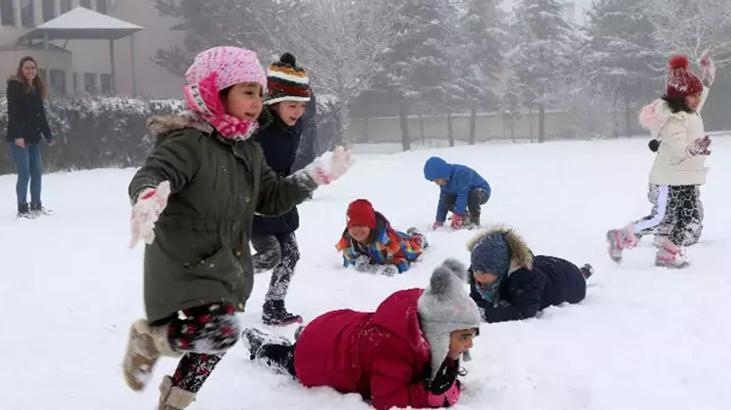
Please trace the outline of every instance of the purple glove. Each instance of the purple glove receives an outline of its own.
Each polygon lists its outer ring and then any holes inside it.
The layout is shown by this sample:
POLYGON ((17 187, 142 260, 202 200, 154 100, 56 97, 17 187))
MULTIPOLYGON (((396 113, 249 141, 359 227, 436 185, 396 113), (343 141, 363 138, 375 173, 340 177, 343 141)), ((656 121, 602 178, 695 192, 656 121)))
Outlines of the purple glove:
POLYGON ((687 150, 689 154, 693 156, 702 155, 709 155, 712 153, 709 149, 711 142, 710 136, 706 135, 705 137, 696 139, 695 141, 688 146, 687 150))

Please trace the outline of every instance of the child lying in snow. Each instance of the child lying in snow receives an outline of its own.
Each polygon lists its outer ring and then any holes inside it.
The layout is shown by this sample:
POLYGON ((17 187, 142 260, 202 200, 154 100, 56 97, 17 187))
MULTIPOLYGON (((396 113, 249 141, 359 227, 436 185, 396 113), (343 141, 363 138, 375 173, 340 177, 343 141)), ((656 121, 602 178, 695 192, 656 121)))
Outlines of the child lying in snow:
POLYGON ((336 245, 336 249, 342 252, 345 266, 353 265, 357 271, 377 273, 391 276, 408 270, 411 262, 415 261, 428 245, 425 236, 412 227, 405 233, 394 230, 384 216, 374 210, 370 202, 364 199, 358 199, 350 204, 347 211, 347 226, 340 240, 336 245))
POLYGON ((497 228, 481 234, 474 238, 469 245, 471 256, 470 278, 471 296, 479 306, 484 320, 488 322, 500 322, 534 317, 538 311, 552 305, 559 305, 565 302, 578 303, 586 297, 586 280, 593 272, 591 265, 587 264, 580 268, 570 262, 560 258, 540 255, 534 256, 523 240, 509 228, 497 228))
POLYGON ((256 359, 278 372, 290 374, 305 386, 329 386, 343 393, 359 393, 377 409, 388 409, 392 407, 434 408, 456 404, 459 399, 462 387, 456 376, 466 374, 459 369, 459 359, 464 353, 466 361, 474 338, 479 332, 480 314, 477 306, 462 286, 466 277, 465 267, 457 261, 448 259, 434 271, 428 289, 409 289, 396 292, 383 301, 375 312, 358 312, 346 309, 328 312, 316 318, 297 335, 294 346, 286 340, 273 338, 256 329, 248 329, 243 332, 243 340, 252 360, 256 359))

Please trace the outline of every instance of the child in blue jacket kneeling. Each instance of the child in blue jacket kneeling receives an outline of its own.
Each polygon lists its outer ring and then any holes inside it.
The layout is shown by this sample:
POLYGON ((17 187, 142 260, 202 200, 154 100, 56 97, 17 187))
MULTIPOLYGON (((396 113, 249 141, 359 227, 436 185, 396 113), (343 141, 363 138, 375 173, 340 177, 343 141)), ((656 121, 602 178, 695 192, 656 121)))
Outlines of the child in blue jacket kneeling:
POLYGON ((426 162, 424 168, 424 175, 427 180, 434 182, 440 186, 440 194, 436 217, 432 229, 436 229, 444 225, 448 211, 452 211, 451 225, 452 229, 471 228, 480 226, 481 205, 485 204, 489 199, 491 194, 491 188, 485 179, 472 169, 466 166, 458 164, 450 164, 438 157, 431 157, 426 162))

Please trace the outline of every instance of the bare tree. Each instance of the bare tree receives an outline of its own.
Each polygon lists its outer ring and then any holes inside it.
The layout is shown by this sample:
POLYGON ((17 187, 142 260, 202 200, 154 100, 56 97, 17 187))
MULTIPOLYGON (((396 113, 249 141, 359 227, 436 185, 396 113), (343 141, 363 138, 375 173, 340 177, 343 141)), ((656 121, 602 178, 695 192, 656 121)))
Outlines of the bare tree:
POLYGON ((705 49, 710 49, 717 65, 722 66, 731 63, 731 8, 728 0, 644 0, 647 13, 650 20, 655 27, 654 37, 660 48, 665 54, 684 53, 696 62, 705 49))
POLYGON ((350 126, 349 115, 349 104, 363 90, 367 89, 374 74, 381 69, 378 57, 390 44, 394 29, 395 11, 388 0, 311 0, 303 2, 300 13, 289 22, 288 35, 284 36, 288 43, 277 44, 283 49, 292 50, 305 65, 311 67, 313 71, 314 88, 318 91, 337 97, 340 111, 341 142, 348 143, 353 141, 345 141, 350 126))

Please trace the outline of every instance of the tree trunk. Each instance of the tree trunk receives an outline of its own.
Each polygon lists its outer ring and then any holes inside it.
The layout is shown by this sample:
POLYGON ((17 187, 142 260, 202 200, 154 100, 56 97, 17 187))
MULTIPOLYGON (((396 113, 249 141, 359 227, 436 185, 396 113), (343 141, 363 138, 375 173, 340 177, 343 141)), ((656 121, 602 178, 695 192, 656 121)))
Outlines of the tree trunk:
POLYGON ((363 120, 363 133, 362 142, 365 143, 370 143, 369 126, 369 117, 365 116, 363 120))
POLYGON ((454 147, 455 145, 453 131, 452 117, 452 113, 451 111, 447 113, 447 135, 450 147, 454 147))
POLYGON ((470 113, 469 136, 469 142, 470 146, 475 144, 476 120, 476 107, 473 103, 470 108, 470 113))
POLYGON ((424 124, 423 118, 423 114, 419 113, 418 117, 419 123, 420 133, 420 137, 422 144, 422 145, 426 146, 426 138, 424 124))
POLYGON ((539 129, 538 142, 542 144, 545 140, 545 106, 542 102, 539 106, 539 129))
POLYGON ((340 104, 338 108, 339 108, 339 135, 336 136, 337 145, 343 145, 347 147, 352 146, 354 142, 349 134, 350 124, 349 114, 349 110, 347 104, 340 104))
POLYGON ((515 136, 515 115, 512 113, 511 112, 510 119, 510 135, 513 143, 517 142, 516 141, 515 136))
POLYGON ((408 104, 406 100, 402 98, 399 104, 400 127, 402 134, 402 147, 404 151, 409 151, 411 148, 411 138, 409 133, 408 124, 408 104))
POLYGON ((631 126, 631 121, 632 121, 631 117, 630 96, 629 87, 626 87, 625 92, 625 111, 626 133, 628 138, 632 135, 631 126))

